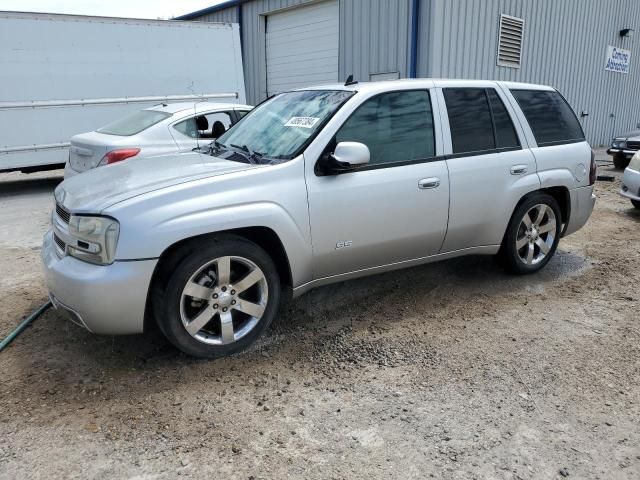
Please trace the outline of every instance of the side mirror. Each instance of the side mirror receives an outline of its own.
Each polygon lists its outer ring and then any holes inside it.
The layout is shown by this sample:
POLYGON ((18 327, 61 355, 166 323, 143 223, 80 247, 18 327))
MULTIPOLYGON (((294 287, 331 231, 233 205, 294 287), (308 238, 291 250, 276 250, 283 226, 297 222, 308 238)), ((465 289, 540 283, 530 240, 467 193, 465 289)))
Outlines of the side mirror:
POLYGON ((341 142, 338 143, 332 156, 337 163, 345 166, 346 167, 355 167, 369 163, 370 159, 370 151, 366 145, 358 142, 341 142))
POLYGON ((342 173, 350 171, 359 166, 369 163, 370 159, 370 152, 367 146, 358 142, 341 142, 337 144, 333 153, 326 153, 317 165, 317 174, 322 175, 329 175, 342 173))

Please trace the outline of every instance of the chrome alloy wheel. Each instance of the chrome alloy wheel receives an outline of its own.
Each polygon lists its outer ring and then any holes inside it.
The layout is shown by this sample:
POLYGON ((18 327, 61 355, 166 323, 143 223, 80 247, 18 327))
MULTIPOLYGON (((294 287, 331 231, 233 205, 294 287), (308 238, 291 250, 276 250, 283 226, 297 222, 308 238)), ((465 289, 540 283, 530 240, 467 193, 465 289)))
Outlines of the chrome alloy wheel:
POLYGON ((528 265, 534 265, 542 261, 550 251, 554 243, 556 234, 557 222, 555 214, 552 208, 545 204, 538 204, 529 209, 525 214, 519 226, 516 238, 516 250, 521 261, 528 265))
POLYGON ((235 256, 224 256, 216 259, 200 267, 190 278, 183 289, 180 301, 180 312, 182 323, 188 333, 200 342, 213 345, 226 345, 239 340, 250 332, 260 321, 267 305, 268 291, 267 280, 262 270, 253 262, 246 258, 235 256))

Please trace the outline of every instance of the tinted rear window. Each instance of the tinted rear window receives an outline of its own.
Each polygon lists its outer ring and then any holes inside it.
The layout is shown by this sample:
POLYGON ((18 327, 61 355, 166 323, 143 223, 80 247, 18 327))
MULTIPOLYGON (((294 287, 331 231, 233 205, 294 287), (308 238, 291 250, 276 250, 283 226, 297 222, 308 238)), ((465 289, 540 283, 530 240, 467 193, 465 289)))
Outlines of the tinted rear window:
POLYGON ((97 132, 105 134, 123 136, 130 136, 141 132, 164 119, 172 116, 169 113, 151 110, 142 110, 117 120, 98 129, 97 132))
POLYGON ((496 148, 491 115, 485 91, 483 88, 448 88, 443 90, 447 108, 451 133, 453 154, 492 150, 496 148))
POLYGON ((516 132, 509 114, 500 98, 494 89, 486 89, 493 116, 497 144, 497 148, 516 148, 521 146, 517 136, 516 132))
POLYGON ((552 145, 580 141, 584 141, 584 134, 579 122, 571 108, 560 94, 554 91, 522 90, 511 90, 533 131, 538 146, 552 145))

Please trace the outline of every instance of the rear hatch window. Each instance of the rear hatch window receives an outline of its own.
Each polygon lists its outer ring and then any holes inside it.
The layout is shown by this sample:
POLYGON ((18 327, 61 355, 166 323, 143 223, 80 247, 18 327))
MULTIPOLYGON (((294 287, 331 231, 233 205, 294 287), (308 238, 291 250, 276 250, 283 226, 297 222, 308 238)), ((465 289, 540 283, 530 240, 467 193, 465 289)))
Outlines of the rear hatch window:
POLYGON ((557 91, 527 90, 510 90, 517 101, 533 131, 538 146, 544 146, 564 144, 584 141, 585 137, 580 124, 573 111, 564 98, 557 91))
POLYGON ((156 124, 166 118, 171 117, 170 113, 152 110, 141 110, 124 117, 98 129, 97 132, 110 135, 129 136, 137 134, 156 124))

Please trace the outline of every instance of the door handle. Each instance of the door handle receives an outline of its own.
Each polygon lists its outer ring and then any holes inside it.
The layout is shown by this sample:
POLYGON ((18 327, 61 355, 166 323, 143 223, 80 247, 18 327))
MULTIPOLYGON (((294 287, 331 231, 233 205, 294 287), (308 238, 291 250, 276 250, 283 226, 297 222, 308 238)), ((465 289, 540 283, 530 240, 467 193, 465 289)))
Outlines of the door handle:
POLYGON ((430 189, 438 187, 440 184, 440 179, 436 177, 428 177, 430 178, 426 178, 419 180, 418 185, 419 189, 430 189))
POLYGON ((526 165, 515 165, 511 167, 510 172, 513 175, 521 175, 527 172, 528 169, 526 165))

